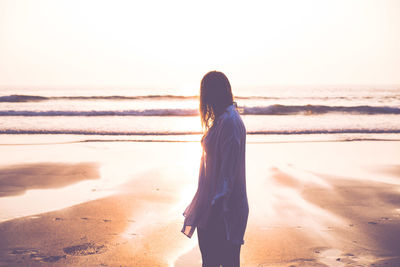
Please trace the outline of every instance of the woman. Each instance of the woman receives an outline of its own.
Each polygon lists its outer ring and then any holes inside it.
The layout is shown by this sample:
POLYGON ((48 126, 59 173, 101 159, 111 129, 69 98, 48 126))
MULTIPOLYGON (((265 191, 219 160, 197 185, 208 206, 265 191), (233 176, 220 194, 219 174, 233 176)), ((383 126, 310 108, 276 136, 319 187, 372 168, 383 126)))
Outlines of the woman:
POLYGON ((203 152, 201 161, 198 185, 197 191, 191 203, 186 209, 184 213, 185 218, 182 232, 190 238, 197 227, 199 245, 202 256, 203 266, 221 266, 231 267, 240 266, 240 247, 244 243, 243 238, 247 222, 248 212, 248 206, 246 190, 245 167, 245 156, 246 130, 234 103, 230 84, 226 76, 222 72, 212 71, 204 76, 201 82, 200 95, 200 113, 204 134, 202 140, 203 152))

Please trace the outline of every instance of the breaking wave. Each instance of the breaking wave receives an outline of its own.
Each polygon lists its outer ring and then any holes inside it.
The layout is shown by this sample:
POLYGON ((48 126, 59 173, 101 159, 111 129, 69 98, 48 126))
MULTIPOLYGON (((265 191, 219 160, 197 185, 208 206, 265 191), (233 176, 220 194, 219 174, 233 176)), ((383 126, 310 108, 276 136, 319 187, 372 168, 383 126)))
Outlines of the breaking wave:
POLYGON ((0 96, 0 102, 35 102, 39 101, 58 100, 130 100, 153 99, 195 99, 198 97, 196 96, 172 95, 155 95, 133 96, 123 96, 119 95, 105 96, 49 96, 51 97, 45 96, 25 95, 21 95, 13 94, 15 95, 0 96))
MULTIPOLYGON (((240 113, 244 115, 315 115, 331 113, 366 114, 364 115, 385 114, 400 114, 400 107, 374 106, 337 106, 315 105, 268 105, 270 106, 248 107, 239 107, 240 113)), ((145 109, 143 110, 98 110, 86 111, 64 110, 33 111, 31 110, 0 110, 0 116, 198 116, 198 109, 145 109)))
MULTIPOLYGON (((193 132, 184 132, 186 131, 178 132, 148 132, 126 131, 104 131, 82 130, 48 130, 34 129, 30 130, 6 129, 1 129, 0 134, 60 134, 83 135, 99 135, 122 136, 137 136, 156 135, 160 136, 177 135, 192 135, 201 134, 201 132, 191 131, 193 132)), ((316 129, 308 130, 304 129, 292 130, 254 131, 248 131, 247 134, 254 135, 288 135, 311 134, 395 134, 400 133, 400 128, 396 129, 378 129, 351 128, 347 129, 316 129)))
MULTIPOLYGON (((193 95, 190 96, 186 95, 173 95, 169 94, 163 95, 156 94, 150 95, 124 96, 122 95, 100 96, 51 96, 29 95, 11 94, 13 95, 0 96, 0 102, 36 102, 40 101, 63 100, 77 101, 82 100, 90 101, 91 100, 109 100, 113 101, 126 100, 126 101, 133 100, 154 100, 169 99, 182 100, 197 99, 200 97, 193 95)), ((358 100, 362 99, 366 100, 375 99, 400 99, 400 95, 396 94, 395 95, 377 96, 373 96, 369 95, 365 96, 282 96, 278 97, 274 96, 259 96, 255 95, 251 96, 235 96, 235 99, 258 100, 269 100, 298 99, 321 100, 358 100)))

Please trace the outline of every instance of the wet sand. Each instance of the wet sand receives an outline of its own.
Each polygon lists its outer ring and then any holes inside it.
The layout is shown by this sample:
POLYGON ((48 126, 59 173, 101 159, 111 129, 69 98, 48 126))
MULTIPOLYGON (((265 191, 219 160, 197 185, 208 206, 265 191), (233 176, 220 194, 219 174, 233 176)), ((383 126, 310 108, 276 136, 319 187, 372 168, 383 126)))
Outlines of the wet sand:
MULTIPOLYGON (((199 147, 197 143, 93 144, 38 146, 30 152, 23 146, 7 146, 8 153, 22 151, 41 154, 37 162, 25 162, 20 155, 2 162, 0 173, 3 187, 6 177, 1 175, 1 170, 21 174, 21 164, 52 164, 43 153, 67 154, 73 151, 75 156, 58 157, 64 164, 53 162, 52 168, 65 171, 66 178, 77 172, 74 164, 91 161, 95 165, 82 165, 91 170, 87 178, 67 184, 60 173, 56 178, 65 189, 55 189, 58 185, 45 183, 40 186, 27 187, 27 196, 36 190, 64 192, 70 188, 89 186, 87 192, 108 192, 106 196, 98 195, 89 200, 63 208, 53 208, 39 213, 24 211, 25 216, 0 222, 0 266, 200 266, 200 255, 196 242, 196 234, 191 240, 180 233, 183 219, 181 213, 195 191, 197 179, 199 147), (129 173, 126 178, 118 180, 121 175, 129 173)), ((249 144, 247 151, 247 172, 250 215, 241 256, 242 266, 400 266, 400 142, 380 142, 361 141, 355 142, 285 143, 249 144)), ((0 208, 6 199, 16 201, 24 196, 1 196, 0 208)))
POLYGON ((20 164, 8 166, 4 168, 0 168, 0 197, 20 195, 24 194, 27 190, 36 189, 42 189, 59 188, 88 179, 95 179, 99 178, 98 168, 96 164, 90 163, 64 164, 66 163, 40 163, 36 164, 20 164))

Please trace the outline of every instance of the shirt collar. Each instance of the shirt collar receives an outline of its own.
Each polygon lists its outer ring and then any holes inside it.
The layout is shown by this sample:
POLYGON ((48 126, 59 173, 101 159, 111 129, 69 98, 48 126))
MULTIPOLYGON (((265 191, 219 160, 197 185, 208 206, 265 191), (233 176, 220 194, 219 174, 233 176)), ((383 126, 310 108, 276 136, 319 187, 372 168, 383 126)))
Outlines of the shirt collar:
POLYGON ((234 110, 235 110, 235 106, 236 105, 233 104, 229 105, 226 109, 226 111, 230 112, 234 110))

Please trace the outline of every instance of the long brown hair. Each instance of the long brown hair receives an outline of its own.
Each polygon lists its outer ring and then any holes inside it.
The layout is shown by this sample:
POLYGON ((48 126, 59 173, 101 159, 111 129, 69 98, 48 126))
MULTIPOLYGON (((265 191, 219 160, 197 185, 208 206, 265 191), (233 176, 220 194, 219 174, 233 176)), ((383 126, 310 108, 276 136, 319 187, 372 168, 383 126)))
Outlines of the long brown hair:
POLYGON ((200 92, 200 104, 199 108, 200 112, 201 122, 204 132, 207 132, 209 128, 213 125, 215 121, 225 110, 228 106, 233 104, 233 97, 230 84, 228 78, 222 72, 214 71, 210 71, 203 77, 201 81, 200 92))

